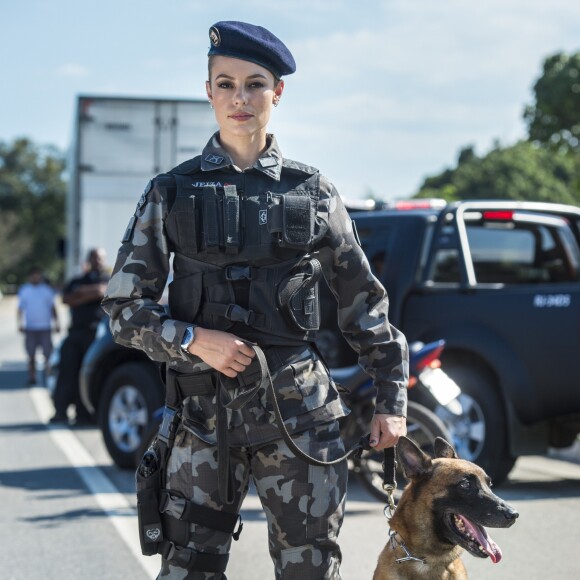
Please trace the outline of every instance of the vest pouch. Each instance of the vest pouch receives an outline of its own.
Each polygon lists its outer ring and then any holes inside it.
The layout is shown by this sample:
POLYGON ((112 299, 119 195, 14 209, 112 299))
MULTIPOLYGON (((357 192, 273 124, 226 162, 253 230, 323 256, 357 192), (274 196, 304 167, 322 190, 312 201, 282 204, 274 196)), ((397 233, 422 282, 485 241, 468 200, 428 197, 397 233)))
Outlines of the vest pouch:
POLYGON ((321 266, 319 260, 311 259, 302 263, 305 270, 292 273, 280 283, 278 290, 278 305, 289 323, 300 330, 309 331, 318 330, 320 325, 320 315, 318 283, 321 275, 321 266))
POLYGON ((167 218, 167 232, 174 248, 178 248, 180 252, 188 256, 195 257, 200 250, 200 229, 199 218, 200 208, 196 207, 201 200, 192 195, 190 196, 178 196, 175 200, 172 208, 167 218))
POLYGON ((312 210, 312 202, 309 195, 296 195, 291 193, 281 196, 282 216, 282 230, 280 240, 280 246, 284 248, 301 249, 307 249, 312 240, 314 233, 314 216, 312 210))
POLYGON ((169 296, 168 301, 170 313, 173 318, 187 322, 193 323, 199 312, 202 295, 202 273, 195 273, 190 275, 175 279, 169 284, 169 296))

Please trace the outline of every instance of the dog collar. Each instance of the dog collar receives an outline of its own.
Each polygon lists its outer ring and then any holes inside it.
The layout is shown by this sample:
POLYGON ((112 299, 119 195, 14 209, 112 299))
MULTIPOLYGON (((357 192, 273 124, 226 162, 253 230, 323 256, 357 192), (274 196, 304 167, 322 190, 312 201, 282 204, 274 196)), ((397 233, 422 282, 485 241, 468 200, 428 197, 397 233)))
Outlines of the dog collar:
POLYGON ((390 543, 393 550, 399 547, 405 552, 405 556, 401 558, 398 558, 394 561, 398 564, 413 561, 420 562, 425 564, 427 559, 413 556, 409 551, 402 537, 394 530, 389 530, 390 543))

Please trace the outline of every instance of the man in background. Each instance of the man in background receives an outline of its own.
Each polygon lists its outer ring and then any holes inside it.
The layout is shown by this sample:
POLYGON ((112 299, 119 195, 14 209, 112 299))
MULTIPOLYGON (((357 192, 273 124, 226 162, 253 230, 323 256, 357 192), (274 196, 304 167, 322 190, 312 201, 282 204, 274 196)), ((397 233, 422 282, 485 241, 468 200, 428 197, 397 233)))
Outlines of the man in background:
POLYGON ((25 335, 25 347, 28 358, 28 384, 32 385, 37 383, 36 368, 36 350, 42 350, 45 372, 47 369, 48 361, 53 349, 51 331, 60 332, 60 327, 57 311, 55 307, 55 292, 45 280, 41 268, 33 267, 29 272, 29 281, 20 288, 18 294, 17 324, 20 332, 25 335), (54 328, 51 326, 54 319, 54 328))
POLYGON ((76 412, 75 425, 84 425, 93 423, 93 419, 80 399, 79 384, 79 373, 84 355, 94 339, 98 323, 105 315, 99 306, 107 287, 109 276, 105 271, 105 251, 100 248, 94 248, 88 253, 86 270, 84 274, 69 281, 63 290, 62 302, 70 307, 71 322, 68 334, 61 346, 59 372, 53 398, 55 413, 49 422, 54 423, 68 423, 68 407, 74 405, 76 412))

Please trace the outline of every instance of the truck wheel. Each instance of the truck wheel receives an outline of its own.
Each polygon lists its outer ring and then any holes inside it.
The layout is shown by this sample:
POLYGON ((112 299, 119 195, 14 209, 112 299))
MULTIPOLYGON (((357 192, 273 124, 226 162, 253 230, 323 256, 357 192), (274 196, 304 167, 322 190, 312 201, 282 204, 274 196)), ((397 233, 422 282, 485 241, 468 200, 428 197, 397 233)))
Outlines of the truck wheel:
POLYGON ((445 371, 458 384, 462 391, 459 400, 463 408, 463 415, 449 419, 449 412, 443 416, 436 410, 436 412, 445 422, 452 436, 452 441, 460 457, 478 464, 485 470, 495 484, 499 484, 506 479, 516 460, 510 453, 507 432, 507 421, 503 403, 492 381, 486 373, 475 366, 467 366, 457 361, 444 362, 445 371))
MULTIPOLYGON (((451 436, 444 424, 435 414, 425 407, 413 401, 409 401, 407 416, 407 436, 415 441, 424 452, 433 456, 433 443, 436 437, 441 437, 451 442, 451 436)), ((353 460, 353 470, 362 486, 377 499, 384 502, 388 501, 388 494, 383 488, 383 459, 384 455, 382 451, 369 451, 363 453, 362 457, 353 460)), ((398 498, 406 482, 399 463, 396 475, 398 493, 394 494, 398 498)))
POLYGON ((106 447, 116 465, 122 468, 134 469, 136 465, 136 452, 140 445, 143 434, 149 423, 153 412, 163 404, 163 389, 154 367, 146 363, 130 362, 117 367, 111 374, 105 382, 99 408, 98 421, 106 447))

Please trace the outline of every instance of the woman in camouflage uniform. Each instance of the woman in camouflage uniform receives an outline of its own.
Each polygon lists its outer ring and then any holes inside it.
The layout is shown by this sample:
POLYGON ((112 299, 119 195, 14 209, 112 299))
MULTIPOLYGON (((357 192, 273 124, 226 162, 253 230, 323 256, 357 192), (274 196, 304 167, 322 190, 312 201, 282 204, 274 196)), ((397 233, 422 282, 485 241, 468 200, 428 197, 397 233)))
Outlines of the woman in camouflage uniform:
POLYGON ((266 129, 273 105, 277 106, 285 90, 281 76, 295 72, 295 61, 286 46, 266 29, 241 22, 220 22, 210 28, 209 77, 205 87, 219 126, 201 155, 154 179, 147 187, 127 228, 104 302, 116 342, 143 350, 154 360, 168 364, 168 401, 177 409, 176 436, 164 467, 160 506, 164 530, 146 530, 163 556, 161 578, 223 579, 236 518, 252 477, 268 521, 270 553, 274 562, 276 578, 338 579, 341 554, 337 540, 343 516, 347 479, 347 461, 325 466, 309 464, 296 456, 283 439, 272 407, 274 392, 287 430, 299 448, 317 460, 332 461, 344 453, 336 420, 348 413, 314 345, 319 320, 317 282, 322 272, 337 300, 339 325, 377 388, 376 411, 371 427, 371 444, 377 449, 393 446, 405 431, 408 353, 404 336, 388 322, 388 300, 384 289, 371 272, 350 219, 334 186, 314 168, 283 158, 275 139, 266 129), (273 387, 261 381, 254 344, 265 354, 273 387), (169 290, 170 315, 159 304, 173 256, 174 279, 169 290))

